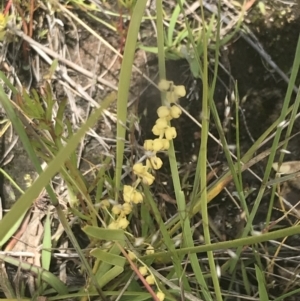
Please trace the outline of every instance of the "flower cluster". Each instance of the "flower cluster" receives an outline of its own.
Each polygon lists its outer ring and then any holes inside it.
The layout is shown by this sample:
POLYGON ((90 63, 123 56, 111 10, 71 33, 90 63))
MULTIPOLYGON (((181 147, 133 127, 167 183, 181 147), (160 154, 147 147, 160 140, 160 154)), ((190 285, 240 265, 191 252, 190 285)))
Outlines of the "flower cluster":
POLYGON ((112 213, 117 217, 109 224, 108 228, 113 229, 126 229, 129 223, 126 216, 132 212, 133 205, 141 203, 143 200, 143 195, 137 188, 141 182, 149 186, 153 184, 155 178, 151 171, 160 169, 163 164, 162 160, 157 156, 157 152, 161 151, 168 150, 170 146, 170 141, 175 138, 177 135, 175 127, 170 126, 170 121, 173 119, 179 118, 182 113, 181 109, 177 106, 175 104, 179 98, 185 96, 185 90, 184 86, 175 86, 173 82, 164 80, 161 80, 158 86, 161 91, 165 93, 166 105, 160 106, 157 110, 157 115, 158 117, 155 124, 152 129, 152 133, 158 138, 144 141, 144 148, 147 152, 147 158, 145 164, 141 162, 134 164, 133 168, 133 172, 137 177, 137 179, 133 185, 124 185, 123 190, 123 196, 124 204, 117 204, 113 206, 112 213))
MULTIPOLYGON (((147 266, 142 266, 139 268, 139 272, 140 272, 142 276, 146 276, 145 281, 150 285, 155 285, 156 283, 156 282, 155 278, 151 272, 149 275, 149 270, 147 266)), ((160 290, 157 291, 156 295, 158 299, 158 300, 163 301, 165 297, 165 294, 160 290)))
MULTIPOLYGON (((154 285, 156 286, 158 290, 156 293, 157 299, 161 301, 162 301, 165 299, 165 295, 161 290, 159 287, 157 282, 151 270, 147 265, 146 265, 139 259, 138 258, 134 252, 130 251, 128 251, 128 255, 129 257, 132 261, 137 260, 141 263, 141 265, 138 269, 140 274, 144 277, 145 277, 146 282, 150 285, 154 285)), ((152 249, 154 248, 150 245, 149 244, 147 250, 152 249)), ((153 252, 154 254, 154 249, 153 252)))
MULTIPOLYGON (((170 125, 170 121, 173 119, 179 118, 182 113, 181 109, 176 104, 177 100, 181 97, 185 96, 185 90, 184 86, 175 86, 173 82, 164 80, 162 80, 158 86, 165 96, 165 105, 161 106, 157 109, 157 115, 158 117, 152 129, 152 132, 157 138, 144 141, 144 148, 146 152, 146 158, 145 162, 139 162, 135 164, 132 169, 137 178, 135 182, 131 185, 123 185, 123 196, 124 204, 114 204, 111 211, 114 215, 114 219, 108 226, 109 229, 126 229, 129 224, 127 217, 132 211, 134 205, 138 204, 143 202, 143 193, 137 189, 141 182, 146 185, 152 185, 155 179, 152 171, 160 169, 163 164, 162 160, 157 156, 157 152, 169 150, 170 145, 170 141, 177 137, 176 129, 170 125)), ((142 264, 139 268, 140 273, 144 276, 149 285, 154 285, 158 288, 157 297, 159 300, 163 301, 166 295, 159 289, 154 276, 146 265, 139 260, 142 264)), ((154 252, 153 242, 148 245, 145 251, 146 254, 153 254, 154 252)), ((132 260, 138 259, 133 252, 129 252, 128 254, 132 260)), ((102 207, 108 207, 109 204, 103 203, 102 207)), ((144 243, 142 239, 140 243, 144 243)))

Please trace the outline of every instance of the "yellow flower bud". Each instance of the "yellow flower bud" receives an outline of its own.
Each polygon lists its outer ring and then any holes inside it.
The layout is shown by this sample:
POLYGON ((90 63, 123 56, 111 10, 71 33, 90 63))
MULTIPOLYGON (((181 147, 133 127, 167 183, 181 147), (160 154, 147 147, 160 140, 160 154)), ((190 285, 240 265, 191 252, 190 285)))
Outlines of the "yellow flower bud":
POLYGON ((158 291, 156 295, 158 299, 158 300, 163 301, 165 298, 165 294, 163 292, 159 291, 158 291))
POLYGON ((149 245, 146 250, 146 255, 149 255, 154 254, 154 250, 153 246, 149 245))
POLYGON ((147 167, 145 166, 141 163, 137 163, 133 165, 133 170, 134 174, 138 175, 139 176, 143 175, 146 171, 147 173, 147 167))
POLYGON ((109 208, 110 207, 110 203, 106 198, 104 201, 103 199, 100 203, 100 208, 105 209, 105 208, 109 208))
POLYGON ((178 100, 178 95, 172 91, 168 92, 166 94, 166 100, 170 103, 176 103, 178 100))
POLYGON ((165 132, 165 137, 167 140, 171 140, 175 138, 176 138, 177 135, 176 130, 174 127, 170 127, 166 129, 165 132))
POLYGON ((155 179, 155 177, 151 174, 147 172, 147 173, 142 176, 142 180, 144 184, 149 185, 149 186, 152 185, 155 179))
POLYGON ((115 221, 111 222, 108 226, 108 229, 119 229, 119 223, 115 221))
POLYGON ((138 192, 140 191, 135 191, 132 198, 132 202, 135 204, 138 204, 143 202, 143 197, 142 193, 138 192))
POLYGON ((145 140, 144 145, 144 149, 149 151, 153 151, 153 140, 145 140))
POLYGON ((174 119, 179 118, 182 113, 182 110, 178 107, 175 105, 173 105, 170 110, 170 114, 174 119))
POLYGON ((165 139, 161 139, 161 140, 163 144, 163 150, 168 150, 170 146, 170 144, 169 140, 165 139))
POLYGON ((151 157, 148 159, 147 160, 149 161, 149 165, 154 169, 157 170, 161 168, 163 164, 162 160, 158 157, 155 156, 151 157))
POLYGON ((168 91, 170 87, 173 83, 173 82, 165 80, 167 79, 162 79, 158 84, 158 87, 160 91, 164 92, 168 91))
POLYGON ((180 97, 184 97, 186 95, 186 91, 184 86, 182 85, 178 85, 180 86, 174 86, 174 94, 175 92, 177 96, 180 97))
POLYGON ((150 275, 145 278, 147 279, 145 279, 148 284, 151 285, 155 284, 155 280, 153 276, 151 275, 150 275))
POLYGON ((129 224, 129 221, 125 218, 127 217, 123 217, 118 220, 118 225, 120 229, 126 229, 129 224))
POLYGON ((117 204, 119 205, 114 205, 112 208, 112 213, 116 215, 119 215, 121 211, 121 205, 117 204))
POLYGON ((124 202, 129 203, 130 203, 133 195, 134 189, 133 187, 128 185, 124 185, 123 190, 123 196, 124 202))
POLYGON ((159 118, 165 118, 169 116, 170 114, 170 109, 166 106, 160 106, 157 110, 157 114, 159 118))
POLYGON ((164 149, 164 142, 162 140, 164 139, 154 139, 153 142, 153 151, 160 151, 164 149))
POLYGON ((142 276, 146 276, 148 274, 148 270, 145 266, 141 266, 140 268, 139 266, 139 272, 140 272, 142 276))
POLYGON ((152 129, 152 133, 156 136, 160 136, 163 135, 164 131, 164 129, 158 129, 160 128, 156 125, 158 124, 155 124, 152 129))
POLYGON ((128 255, 131 260, 135 260, 136 258, 136 256, 134 252, 130 251, 128 251, 128 255))
POLYGON ((122 206, 122 214, 127 215, 131 213, 132 211, 132 207, 130 203, 124 203, 122 206))
POLYGON ((162 130, 168 127, 168 123, 166 119, 164 118, 158 118, 156 121, 156 127, 160 130, 162 130))

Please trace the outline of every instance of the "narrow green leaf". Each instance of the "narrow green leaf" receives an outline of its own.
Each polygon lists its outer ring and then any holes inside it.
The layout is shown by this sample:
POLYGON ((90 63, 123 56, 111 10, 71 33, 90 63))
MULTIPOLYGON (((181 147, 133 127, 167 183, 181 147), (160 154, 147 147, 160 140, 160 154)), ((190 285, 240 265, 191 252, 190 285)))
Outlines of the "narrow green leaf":
POLYGON ((168 33, 167 40, 168 46, 172 46, 173 39, 175 27, 177 22, 178 17, 180 13, 180 6, 178 5, 176 5, 175 9, 173 11, 168 28, 167 35, 168 33))
POLYGON ((115 266, 117 266, 124 267, 126 260, 125 258, 114 254, 110 254, 110 253, 97 248, 97 249, 92 250, 90 253, 91 255, 104 262, 112 264, 115 266))
POLYGON ((127 106, 129 94, 130 81, 132 72, 132 68, 135 54, 136 48, 137 39, 142 18, 144 14, 145 8, 148 0, 139 0, 134 7, 129 27, 127 36, 119 79, 118 91, 117 108, 117 139, 116 160, 115 179, 116 191, 116 195, 118 194, 121 186, 121 181, 122 167, 124 158, 125 136, 126 130, 125 126, 127 117, 127 106))
POLYGON ((259 267, 256 264, 255 266, 256 276, 258 283, 259 294, 260 300, 268 301, 269 299, 268 294, 265 283, 265 279, 263 274, 259 267))
POLYGON ((85 226, 83 229, 84 232, 89 236, 96 238, 100 240, 117 241, 124 241, 125 239, 125 234, 123 230, 119 229, 107 229, 98 227, 90 226, 85 226))
POLYGON ((121 274, 124 270, 125 269, 119 266, 115 266, 112 268, 100 278, 98 283, 101 288, 103 287, 112 280, 114 279, 121 274))
POLYGON ((241 260, 241 268, 243 281, 245 290, 248 295, 251 296, 251 288, 249 280, 247 271, 243 260, 241 260))
MULTIPOLYGON (((95 276, 97 280, 101 279, 101 277, 111 269, 112 265, 112 263, 101 262, 99 267, 95 275, 95 276)), ((118 241, 118 243, 114 243, 110 249, 109 248, 109 253, 112 254, 118 255, 122 252, 120 250, 120 246, 124 248, 125 244, 125 241, 118 241)))

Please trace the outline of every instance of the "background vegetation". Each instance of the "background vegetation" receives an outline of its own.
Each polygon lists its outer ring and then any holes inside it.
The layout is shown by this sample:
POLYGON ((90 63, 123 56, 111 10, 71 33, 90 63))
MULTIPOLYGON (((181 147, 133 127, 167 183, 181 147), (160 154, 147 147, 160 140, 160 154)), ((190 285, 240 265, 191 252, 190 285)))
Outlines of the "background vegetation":
POLYGON ((2 299, 97 300, 298 300, 300 293, 298 277, 299 203, 299 121, 298 73, 300 61, 296 4, 264 1, 215 1, 148 1, 144 0, 94 1, 5 1, 0 19, 1 45, 0 97, 2 108, 1 128, 2 148, 1 170, 2 178, 0 229, 0 295, 2 299))

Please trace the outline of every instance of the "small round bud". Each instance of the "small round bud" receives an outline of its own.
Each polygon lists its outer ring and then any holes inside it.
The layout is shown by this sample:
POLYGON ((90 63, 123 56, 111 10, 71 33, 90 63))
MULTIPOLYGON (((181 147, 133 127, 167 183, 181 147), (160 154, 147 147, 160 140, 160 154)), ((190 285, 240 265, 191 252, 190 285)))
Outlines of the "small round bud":
POLYGON ((172 82, 165 80, 167 79, 163 79, 158 83, 158 87, 160 91, 165 92, 169 90, 170 86, 172 83, 172 82))
POLYGON ((137 163, 133 165, 133 170, 134 174, 138 175, 142 175, 143 174, 147 171, 145 166, 141 163, 137 163))
POLYGON ((119 227, 121 229, 126 229, 129 224, 129 221, 124 217, 122 219, 121 217, 118 221, 119 227))
POLYGON ((151 275, 150 275, 145 278, 147 279, 145 279, 148 284, 151 285, 155 284, 155 280, 153 276, 151 275))
POLYGON ((182 85, 178 85, 180 86, 175 86, 174 89, 174 91, 178 97, 184 97, 186 95, 186 91, 184 86, 182 85))
POLYGON ((155 253, 154 250, 153 246, 149 245, 146 250, 146 255, 154 254, 155 253))
POLYGON ((157 170, 161 168, 163 164, 162 160, 158 157, 154 156, 152 157, 151 157, 148 159, 146 160, 149 160, 150 165, 153 169, 157 170))
POLYGON ((116 215, 119 215, 121 213, 121 209, 122 209, 121 205, 117 204, 119 205, 114 205, 112 208, 112 213, 116 215))
POLYGON ((170 103, 176 103, 178 100, 178 96, 175 92, 171 91, 172 92, 167 92, 166 95, 166 100, 170 103))
POLYGON ((165 299, 165 294, 163 292, 159 291, 158 291, 156 295, 159 300, 162 301, 165 299))
POLYGON ((146 276, 148 274, 148 270, 145 266, 141 266, 140 268, 139 266, 139 272, 140 272, 142 276, 146 276))
POLYGON ((168 127, 168 123, 166 119, 164 118, 158 118, 156 121, 156 125, 159 130, 163 130, 168 127))
POLYGON ((142 193, 139 193, 141 192, 135 190, 134 195, 133 193, 132 201, 134 204, 138 204, 143 202, 143 197, 142 193))
POLYGON ((176 119, 180 117, 182 113, 182 110, 178 107, 175 105, 173 105, 170 110, 170 114, 172 117, 172 118, 176 119))
POLYGON ((127 215, 131 213, 132 211, 132 207, 130 203, 124 203, 122 206, 122 211, 121 213, 125 215, 127 215))
POLYGON ((128 251, 128 255, 131 260, 135 260, 136 258, 136 256, 134 252, 130 251, 128 251))
POLYGON ((176 130, 174 127, 170 127, 166 129, 165 132, 165 137, 167 140, 171 140, 175 138, 176 138, 177 135, 176 130))
POLYGON ((108 226, 108 229, 119 229, 119 223, 115 221, 111 222, 108 226))
POLYGON ((144 145, 144 149, 150 151, 154 150, 153 149, 153 140, 147 139, 149 140, 145 140, 144 145))
POLYGON ((160 106, 157 110, 157 114, 159 118, 164 118, 168 117, 170 113, 170 109, 166 106, 160 106))
POLYGON ((161 140, 163 144, 163 150, 168 150, 170 148, 170 144, 169 140, 165 139, 161 139, 161 140))
POLYGON ((162 140, 164 139, 154 139, 153 142, 153 151, 160 151, 164 149, 164 142, 162 140))
POLYGON ((128 185, 124 185, 123 190, 123 196, 124 202, 129 203, 131 202, 133 195, 134 189, 133 187, 128 185))
POLYGON ((150 186, 151 185, 152 185, 155 179, 155 177, 151 174, 147 172, 147 173, 144 174, 142 178, 143 183, 150 186))
POLYGON ((164 129, 158 129, 160 128, 156 125, 158 124, 155 124, 152 129, 152 133, 156 136, 160 136, 163 135, 164 131, 164 129))
POLYGON ((109 200, 105 199, 106 200, 102 200, 100 203, 100 208, 105 209, 105 208, 109 208, 111 204, 110 204, 109 200))

